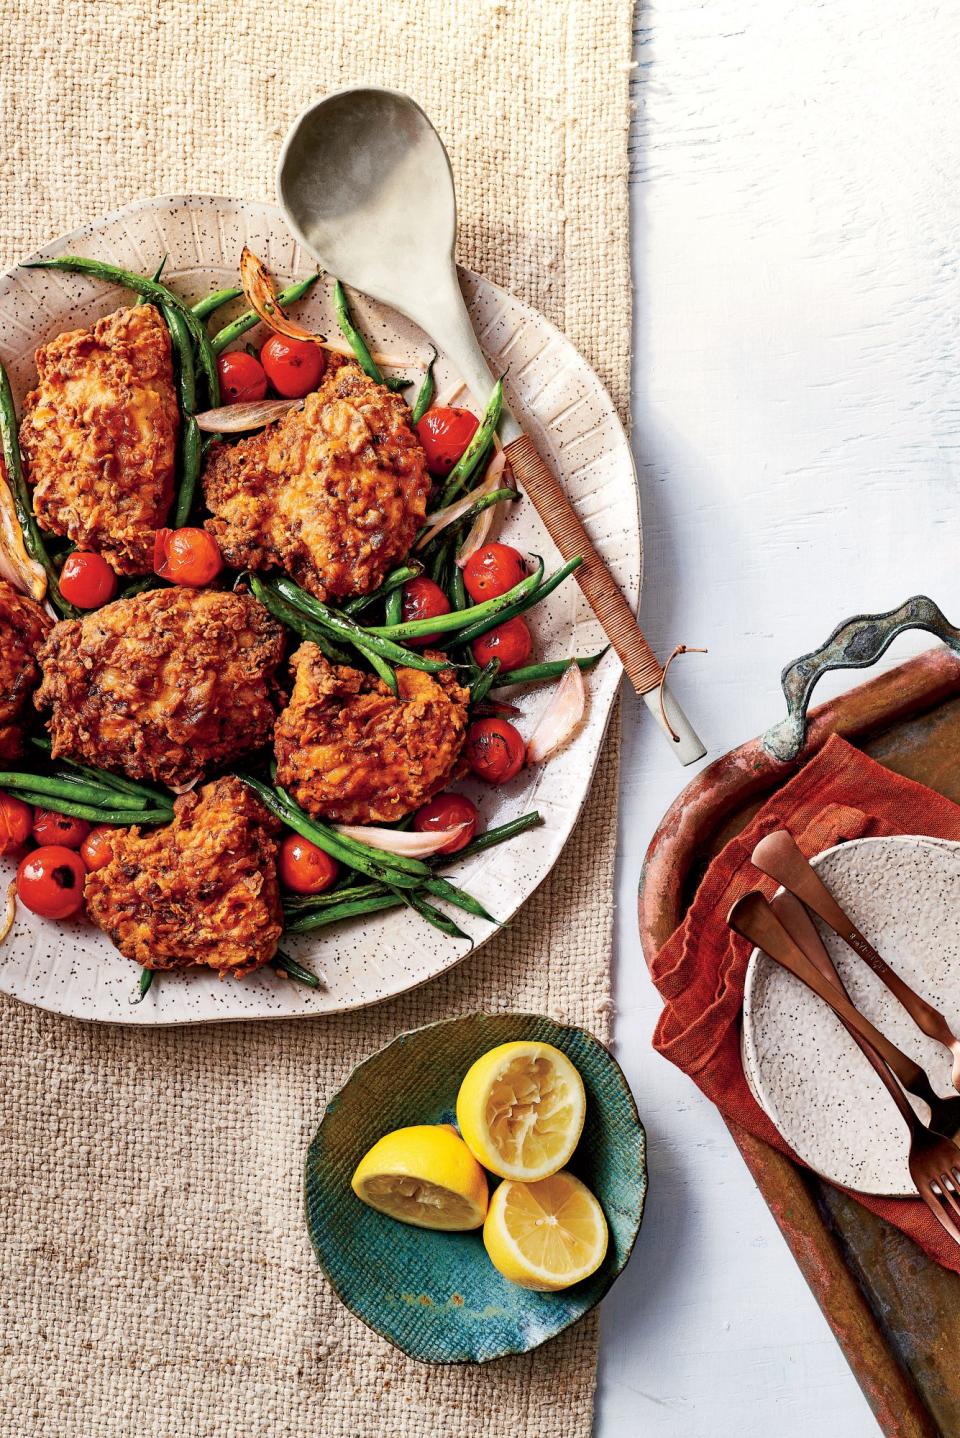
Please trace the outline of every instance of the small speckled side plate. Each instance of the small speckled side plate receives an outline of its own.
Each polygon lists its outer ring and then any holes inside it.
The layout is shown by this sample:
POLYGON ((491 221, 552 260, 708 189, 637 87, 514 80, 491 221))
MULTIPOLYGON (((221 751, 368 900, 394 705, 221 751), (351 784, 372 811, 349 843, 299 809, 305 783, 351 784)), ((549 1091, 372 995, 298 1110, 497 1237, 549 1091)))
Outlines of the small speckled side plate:
MULTIPOLYGON (((494 925, 457 913, 471 940, 451 940, 406 911, 384 913, 284 941, 288 951, 323 977, 323 988, 313 990, 285 981, 268 968, 242 981, 223 981, 204 971, 162 976, 135 1006, 137 972, 90 923, 55 924, 33 917, 21 905, 14 928, 0 950, 0 991, 47 1009, 86 1019, 146 1025, 304 1016, 345 1010, 382 1000, 433 978, 497 932, 494 925)), ((639 599, 642 557, 637 492, 630 448, 609 395, 571 343, 537 313, 478 275, 461 271, 464 293, 482 345, 495 371, 506 372, 507 398, 544 455, 556 468, 594 540, 634 607, 639 599)), ((144 199, 48 244, 32 258, 79 252, 148 274, 166 253, 165 281, 188 300, 236 282, 241 247, 248 243, 282 284, 315 268, 290 235, 276 206, 202 195, 144 199)), ((589 676, 589 714, 573 742, 548 764, 525 771, 509 785, 458 784, 477 802, 485 829, 535 808, 544 817, 542 827, 457 865, 450 878, 476 896, 499 921, 506 921, 546 877, 563 848, 586 798, 620 680, 621 666, 611 651, 589 676)), ((35 380, 34 349, 62 331, 90 324, 130 300, 129 292, 81 276, 17 267, 0 277, 0 356, 8 370, 18 407, 35 380)), ((573 579, 529 614, 538 656, 544 659, 597 652, 607 640, 573 579)), ((356 319, 376 349, 406 357, 429 352, 424 335, 403 317, 358 295, 352 299, 356 319)), ((549 571, 561 560, 530 503, 515 505, 501 528, 504 540, 543 558, 549 571)), ((328 283, 321 281, 296 308, 296 319, 321 332, 337 331, 328 283)), ((507 696, 523 710, 518 726, 527 737, 549 694, 538 686, 507 696)), ((439 397, 451 391, 452 370, 442 355, 436 371, 439 397)), ((4 893, 16 866, 0 858, 0 893, 4 893)), ((216 317, 224 323, 245 307, 237 301, 216 317)))
POLYGON ((533 1349, 581 1318, 603 1297, 630 1257, 642 1218, 647 1185, 644 1131, 624 1075, 606 1048, 588 1032, 534 1014, 470 1014, 404 1034, 357 1067, 331 1103, 307 1153, 305 1180, 306 1219, 318 1260, 342 1302, 372 1329, 415 1359, 435 1363, 478 1362, 533 1349), (503 1279, 487 1258, 480 1231, 460 1234, 425 1231, 378 1214, 359 1201, 350 1188, 351 1175, 363 1154, 386 1132, 415 1123, 453 1123, 459 1083, 472 1063, 492 1047, 514 1040, 544 1040, 563 1050, 580 1071, 588 1094, 584 1133, 569 1167, 593 1190, 602 1205, 611 1232, 608 1254, 601 1268, 588 1280, 556 1295, 529 1292, 503 1279))
MULTIPOLYGON (((755 949, 750 961, 745 988, 742 1051, 745 1074, 755 1097, 804 1163, 832 1181, 869 1194, 915 1195, 907 1164, 909 1134, 893 1103, 863 1054, 827 1006, 791 975, 755 949)), ((837 899, 886 960, 922 995, 942 1010, 952 1024, 960 1023, 960 846, 907 837, 856 840, 827 851, 812 862, 837 899)), ((936 1091, 946 1096, 952 1094, 949 1055, 944 1048, 925 1036, 865 963, 818 921, 821 934, 855 1005, 894 1042, 925 1068, 936 1091)), ((926 1108, 916 1101, 917 1113, 926 1118, 926 1108)))

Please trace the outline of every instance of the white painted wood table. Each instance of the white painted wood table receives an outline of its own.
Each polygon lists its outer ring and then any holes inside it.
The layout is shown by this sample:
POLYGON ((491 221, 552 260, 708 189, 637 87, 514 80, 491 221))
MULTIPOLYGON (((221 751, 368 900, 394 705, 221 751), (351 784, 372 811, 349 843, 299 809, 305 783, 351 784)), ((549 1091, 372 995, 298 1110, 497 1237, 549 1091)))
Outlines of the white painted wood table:
MULTIPOLYGON (((779 670, 852 613, 889 609, 912 593, 927 592, 960 623, 960 91, 960 6, 892 0, 652 0, 637 16, 633 158, 635 321, 634 427, 645 532, 644 629, 662 656, 678 641, 709 646, 710 654, 680 659, 673 669, 677 694, 715 757, 780 717, 779 670)), ((637 934, 636 889, 642 859, 658 819, 687 780, 633 695, 625 697, 617 952, 617 1048, 638 1100, 650 1140, 651 1196, 635 1258, 604 1306, 597 1438, 873 1438, 879 1429, 720 1117, 689 1080, 649 1048, 660 1001, 646 974, 637 934)), ((930 641, 913 635, 897 642, 884 662, 894 664, 930 641)), ((858 682, 850 674, 830 677, 820 698, 858 682)))

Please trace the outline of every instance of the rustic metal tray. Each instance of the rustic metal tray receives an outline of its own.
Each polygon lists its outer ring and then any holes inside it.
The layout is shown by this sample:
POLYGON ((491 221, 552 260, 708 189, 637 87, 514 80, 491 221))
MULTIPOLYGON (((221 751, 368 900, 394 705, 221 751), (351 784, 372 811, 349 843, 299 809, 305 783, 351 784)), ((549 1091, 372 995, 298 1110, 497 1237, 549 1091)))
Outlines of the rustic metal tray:
MULTIPOLYGON (((639 905, 641 937, 647 964, 683 918, 708 862, 757 810, 833 734, 840 735, 894 771, 919 781, 960 803, 960 634, 930 600, 919 595, 888 615, 858 617, 840 626, 821 649, 788 666, 782 674, 789 717, 764 735, 725 755, 698 775, 668 811, 649 848, 640 885, 639 905), (909 627, 926 629, 943 639, 947 647, 932 649, 806 714, 813 687, 827 669, 866 666, 876 661, 896 635, 909 627)), ((733 1123, 727 1125, 888 1438, 957 1438, 960 1433, 960 1277, 933 1264, 908 1237, 733 1123)))

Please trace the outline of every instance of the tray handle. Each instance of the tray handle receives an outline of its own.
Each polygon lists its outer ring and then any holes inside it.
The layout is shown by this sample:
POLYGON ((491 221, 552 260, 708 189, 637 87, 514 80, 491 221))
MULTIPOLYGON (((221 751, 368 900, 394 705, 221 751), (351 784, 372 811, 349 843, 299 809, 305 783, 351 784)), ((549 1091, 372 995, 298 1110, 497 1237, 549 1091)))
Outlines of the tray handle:
POLYGON ((787 717, 767 730, 762 739, 763 749, 779 762, 791 762, 802 750, 806 734, 808 709, 814 688, 824 673, 839 668, 863 669, 875 663, 899 634, 912 629, 926 630, 939 638, 960 657, 960 630, 950 623, 936 604, 926 596, 918 595, 907 600, 898 608, 882 614, 857 615, 841 623, 822 646, 787 665, 782 672, 781 683, 788 710, 787 717))

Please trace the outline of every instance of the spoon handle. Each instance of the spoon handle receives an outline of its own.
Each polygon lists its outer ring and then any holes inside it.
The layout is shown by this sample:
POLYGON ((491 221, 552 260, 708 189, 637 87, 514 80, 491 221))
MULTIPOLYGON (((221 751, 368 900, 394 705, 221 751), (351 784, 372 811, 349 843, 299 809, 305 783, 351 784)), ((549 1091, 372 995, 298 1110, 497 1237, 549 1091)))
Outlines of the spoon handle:
POLYGON ((663 670, 639 626, 630 605, 592 543, 583 524, 557 478, 542 459, 529 436, 522 434, 508 441, 504 450, 520 487, 528 495, 564 560, 580 555, 584 561, 575 574, 590 605, 623 664, 627 677, 674 745, 679 762, 686 765, 702 757, 706 751, 685 714, 664 685, 663 702, 667 723, 661 710, 660 699, 663 670))

